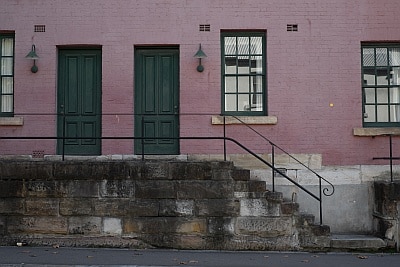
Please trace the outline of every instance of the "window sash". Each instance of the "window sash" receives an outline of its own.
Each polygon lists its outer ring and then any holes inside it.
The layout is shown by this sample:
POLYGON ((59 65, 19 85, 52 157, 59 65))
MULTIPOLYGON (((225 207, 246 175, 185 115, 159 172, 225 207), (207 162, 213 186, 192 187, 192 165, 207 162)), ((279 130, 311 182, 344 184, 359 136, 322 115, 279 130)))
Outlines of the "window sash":
POLYGON ((363 106, 363 123, 364 127, 400 127, 400 44, 375 44, 371 45, 362 45, 362 84, 363 106))
POLYGON ((0 34, 0 116, 13 116, 14 108, 14 34, 0 34))
POLYGON ((228 115, 266 115, 265 98, 265 34, 260 32, 225 32, 221 34, 222 74, 222 113, 228 115))

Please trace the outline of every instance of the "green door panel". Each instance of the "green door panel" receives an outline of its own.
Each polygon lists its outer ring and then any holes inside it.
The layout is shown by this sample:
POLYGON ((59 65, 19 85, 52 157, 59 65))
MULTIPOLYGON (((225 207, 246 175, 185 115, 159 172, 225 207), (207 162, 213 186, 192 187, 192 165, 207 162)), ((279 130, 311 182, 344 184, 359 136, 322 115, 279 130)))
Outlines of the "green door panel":
POLYGON ((135 140, 135 153, 140 154, 143 146, 145 154, 179 154, 179 115, 179 50, 171 48, 158 49, 136 49, 135 56, 135 137, 145 137, 142 144, 142 140, 135 140))
POLYGON ((58 154, 75 155, 101 155, 101 140, 97 138, 101 136, 101 49, 84 49, 80 50, 74 49, 61 49, 59 54, 57 106, 58 114, 58 137, 65 137, 65 140, 59 139, 57 143, 57 150, 58 154))

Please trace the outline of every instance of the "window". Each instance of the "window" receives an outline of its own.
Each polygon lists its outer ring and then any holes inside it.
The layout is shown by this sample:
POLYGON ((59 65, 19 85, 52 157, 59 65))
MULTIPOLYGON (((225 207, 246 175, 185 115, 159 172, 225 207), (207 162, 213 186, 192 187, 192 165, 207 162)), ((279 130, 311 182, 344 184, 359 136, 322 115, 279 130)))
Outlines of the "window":
POLYGON ((221 32, 222 64, 222 110, 224 115, 266 115, 265 71, 265 33, 261 32, 221 32))
POLYGON ((13 108, 14 96, 14 34, 0 34, 0 117, 13 116, 14 106, 13 108))
POLYGON ((400 44, 364 44, 362 47, 362 85, 363 107, 363 127, 400 127, 400 44))

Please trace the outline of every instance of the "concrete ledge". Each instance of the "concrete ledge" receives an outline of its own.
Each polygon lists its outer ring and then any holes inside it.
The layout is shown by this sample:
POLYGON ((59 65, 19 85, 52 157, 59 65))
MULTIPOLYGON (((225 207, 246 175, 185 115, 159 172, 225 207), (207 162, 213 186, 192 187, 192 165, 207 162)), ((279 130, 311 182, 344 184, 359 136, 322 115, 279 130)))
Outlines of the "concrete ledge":
POLYGON ((0 120, 0 126, 22 126, 24 121, 23 118, 24 117, 1 117, 0 120))
POLYGON ((331 248, 338 249, 349 250, 347 249, 362 250, 377 250, 381 248, 383 248, 387 246, 386 242, 380 238, 372 236, 364 235, 332 235, 331 242, 331 248))
POLYGON ((400 127, 394 127, 392 128, 354 128, 353 131, 353 135, 356 136, 371 136, 390 135, 400 135, 400 127))
MULTIPOLYGON (((275 116, 237 116, 240 120, 236 119, 235 117, 229 116, 225 116, 225 124, 244 124, 242 123, 255 125, 256 124, 269 125, 273 125, 277 124, 277 117, 275 116)), ((223 125, 224 123, 224 119, 223 121, 224 116, 212 116, 212 125, 223 125)))

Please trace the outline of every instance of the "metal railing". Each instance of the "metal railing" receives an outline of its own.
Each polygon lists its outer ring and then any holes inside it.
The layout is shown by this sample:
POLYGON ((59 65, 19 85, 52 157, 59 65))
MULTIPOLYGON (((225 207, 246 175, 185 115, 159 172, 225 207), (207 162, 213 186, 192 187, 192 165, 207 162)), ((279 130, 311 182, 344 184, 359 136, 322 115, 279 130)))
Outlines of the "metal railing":
POLYGON ((400 157, 393 157, 393 146, 392 135, 390 134, 385 136, 389 136, 389 157, 373 157, 373 160, 389 160, 390 170, 390 178, 392 184, 393 182, 393 160, 400 160, 400 157))
MULTIPOLYGON (((268 143, 271 147, 271 162, 268 162, 256 153, 235 139, 227 136, 227 130, 226 117, 223 115, 223 136, 188 136, 168 137, 167 139, 176 140, 219 140, 223 141, 223 149, 224 161, 227 161, 227 141, 235 144, 261 162, 272 170, 272 190, 275 191, 275 175, 277 173, 319 202, 319 216, 321 226, 323 221, 323 214, 322 210, 323 206, 323 196, 332 196, 335 190, 333 184, 314 171, 283 149, 277 145, 236 116, 226 116, 229 117, 233 117, 239 121, 239 125, 243 125, 251 130, 268 143), (277 149, 281 151, 313 174, 318 178, 318 187, 319 191, 316 195, 293 179, 275 165, 275 150, 277 149), (322 182, 326 183, 323 188, 322 182)), ((63 122, 64 126, 62 132, 63 136, 0 136, 0 140, 61 140, 62 144, 61 156, 63 161, 65 158, 65 150, 64 146, 66 140, 75 140, 88 139, 88 137, 66 136, 65 127, 66 122, 64 114, 51 114, 54 116, 61 115, 63 118, 63 122)), ((143 136, 109 136, 89 137, 89 139, 104 140, 141 140, 141 159, 144 160, 146 155, 144 147, 146 145, 144 141, 146 139, 166 139, 165 137, 153 137, 149 138, 144 136, 144 132, 142 129, 141 134, 143 136)), ((111 115, 115 116, 120 115, 141 116, 141 126, 144 130, 144 114, 101 114, 102 116, 107 115, 111 115)), ((180 116, 185 115, 216 115, 214 114, 198 114, 192 113, 190 114, 179 114, 180 116)), ((18 114, 21 115, 33 115, 31 114, 18 114)), ((34 114, 37 115, 45 115, 43 114, 34 114)))

